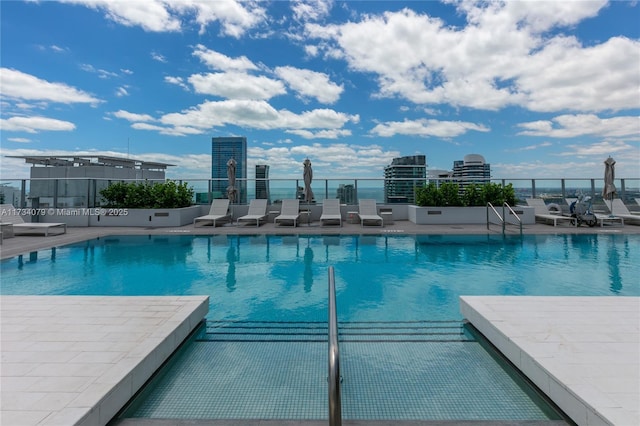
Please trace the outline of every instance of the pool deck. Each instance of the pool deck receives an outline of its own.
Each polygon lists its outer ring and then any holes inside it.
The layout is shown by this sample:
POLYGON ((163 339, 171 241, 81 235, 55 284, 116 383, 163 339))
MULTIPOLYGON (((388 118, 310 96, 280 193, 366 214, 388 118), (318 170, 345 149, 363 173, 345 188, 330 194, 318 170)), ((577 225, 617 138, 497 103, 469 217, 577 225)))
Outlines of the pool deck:
POLYGON ((461 312, 487 339, 557 405, 579 425, 640 425, 640 297, 548 297, 526 296, 462 296, 461 301, 461 312))
MULTIPOLYGON (((207 297, 103 297, 59 296, 2 296, 1 301, 0 425, 83 425, 106 424, 204 317, 208 308, 207 297)), ((640 298, 606 297, 474 297, 461 297, 461 311, 485 336, 579 425, 640 425, 640 298)), ((494 225, 488 231, 485 225, 416 225, 407 221, 397 221, 383 228, 346 224, 342 227, 321 227, 314 223, 293 228, 268 223, 259 227, 247 226, 156 228, 124 228, 108 227, 68 228, 67 234, 52 236, 21 236, 5 239, 0 247, 0 259, 99 237, 114 235, 150 235, 169 234, 198 235, 227 234, 250 235, 260 234, 273 235, 301 234, 359 235, 501 234, 501 227, 494 225)), ((524 226, 524 234, 640 234, 640 226, 571 227, 536 224, 524 226)), ((510 226, 508 234, 518 233, 510 226)), ((287 425, 307 423, 291 421, 287 425)))
POLYGON ((103 425, 110 421, 204 318, 209 308, 208 296, 175 297, 39 296, 1 296, 0 300, 1 318, 1 363, 0 367, 1 399, 0 424, 10 426, 45 425, 103 425))

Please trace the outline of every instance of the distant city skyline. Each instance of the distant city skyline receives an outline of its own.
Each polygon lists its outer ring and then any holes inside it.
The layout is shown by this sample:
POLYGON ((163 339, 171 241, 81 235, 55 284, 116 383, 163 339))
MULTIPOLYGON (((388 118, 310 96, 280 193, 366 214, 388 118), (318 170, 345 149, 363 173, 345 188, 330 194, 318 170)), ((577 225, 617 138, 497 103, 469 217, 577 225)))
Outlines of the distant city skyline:
POLYGON ((223 0, 204 2, 161 0, 130 1, 76 0, 69 2, 0 1, 0 96, 0 179, 29 178, 29 167, 23 161, 6 156, 79 155, 126 157, 177 165, 167 170, 167 178, 210 179, 212 137, 247 137, 247 178, 254 178, 255 165, 268 165, 271 179, 302 177, 304 158, 313 162, 314 179, 355 178, 384 178, 384 168, 397 157, 425 155, 429 170, 449 169, 454 162, 470 154, 481 154, 491 166, 492 178, 603 178, 605 158, 615 157, 617 178, 640 178, 640 6, 636 1, 519 1, 507 2, 295 0, 270 2, 223 0))

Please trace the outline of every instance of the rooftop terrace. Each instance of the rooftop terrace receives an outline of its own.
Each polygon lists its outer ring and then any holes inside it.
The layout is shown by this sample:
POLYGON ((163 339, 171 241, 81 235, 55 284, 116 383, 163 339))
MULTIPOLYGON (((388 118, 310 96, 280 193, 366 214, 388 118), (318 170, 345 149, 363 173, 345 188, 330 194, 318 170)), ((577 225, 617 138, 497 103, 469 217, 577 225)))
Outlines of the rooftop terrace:
MULTIPOLYGON (((26 296, 0 298, 2 326, 2 386, 0 420, 3 424, 44 425, 63 424, 105 424, 127 401, 206 313, 201 301, 178 297, 140 298, 94 298, 26 296), (120 345, 105 352, 105 342, 113 342, 105 334, 114 333, 120 345), (115 325, 113 312, 131 311, 115 325)), ((604 297, 462 297, 461 311, 501 352, 578 424, 640 424, 640 409, 637 402, 640 398, 640 298, 604 297)), ((416 225, 407 221, 396 221, 382 228, 345 224, 342 228, 313 226, 281 227, 268 223, 258 228, 250 226, 151 228, 131 228, 69 227, 67 234, 52 236, 18 236, 4 240, 0 253, 2 259, 25 253, 108 235, 155 234, 207 235, 214 234, 253 235, 313 234, 352 235, 501 234, 497 225, 488 231, 486 225, 416 225)), ((640 234, 640 226, 581 228, 533 224, 524 226, 525 234, 640 234)), ((119 425, 156 425, 175 424, 161 421, 127 419, 119 425)), ((288 421, 288 425, 321 424, 325 422, 288 421)), ((365 421, 345 421, 344 424, 365 425, 365 421)), ((431 422, 406 422, 407 425, 435 424, 431 422)), ((225 420, 205 424, 238 424, 225 420)), ((252 424, 283 424, 257 421, 252 424)), ((369 422, 378 426, 385 423, 369 422)))

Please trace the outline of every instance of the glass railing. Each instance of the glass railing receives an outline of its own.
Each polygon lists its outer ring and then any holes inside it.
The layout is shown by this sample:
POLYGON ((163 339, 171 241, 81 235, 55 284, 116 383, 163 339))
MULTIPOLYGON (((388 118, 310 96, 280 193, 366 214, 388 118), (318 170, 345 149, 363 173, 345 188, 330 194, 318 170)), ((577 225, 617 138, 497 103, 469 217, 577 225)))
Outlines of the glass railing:
MULTIPOLYGON (((16 207, 47 208, 90 208, 102 206, 106 203, 99 192, 113 183, 127 181, 126 179, 64 178, 62 179, 0 179, 0 204, 12 204, 16 207)), ((314 196, 314 202, 320 204, 325 198, 339 199, 342 204, 356 205, 359 199, 374 199, 381 204, 415 204, 415 188, 425 185, 425 179, 381 179, 314 179, 311 186, 314 196)), ((566 198, 576 198, 580 193, 591 196, 595 206, 603 205, 602 192, 604 179, 506 179, 490 179, 491 182, 503 185, 511 184, 520 203, 524 204, 527 198, 543 198, 548 203, 565 204, 566 198)), ((267 198, 271 204, 285 199, 297 198, 304 201, 304 183, 301 179, 236 179, 237 204, 246 204, 253 198, 267 198)), ((210 204, 214 198, 226 198, 227 179, 173 179, 180 183, 186 182, 194 191, 194 204, 210 204)), ((616 197, 637 209, 634 198, 640 199, 640 178, 622 178, 614 180, 617 191, 616 197)), ((442 183, 449 180, 429 179, 430 182, 442 183)))

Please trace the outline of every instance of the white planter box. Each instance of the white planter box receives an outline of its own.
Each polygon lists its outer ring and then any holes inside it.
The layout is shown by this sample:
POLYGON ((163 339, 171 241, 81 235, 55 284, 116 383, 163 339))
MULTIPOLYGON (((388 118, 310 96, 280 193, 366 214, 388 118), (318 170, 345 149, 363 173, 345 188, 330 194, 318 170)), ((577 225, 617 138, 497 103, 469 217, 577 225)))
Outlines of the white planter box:
POLYGON ((96 215, 89 216, 89 226, 120 226, 125 227, 129 226, 134 227, 177 227, 191 224, 195 218, 201 215, 201 210, 200 206, 190 206, 190 207, 170 209, 101 209, 106 211, 96 215))
MULTIPOLYGON (((408 205, 408 211, 409 221, 418 224, 487 224, 487 207, 420 207, 413 205, 408 205)), ((534 209, 530 207, 517 206, 512 208, 520 218, 523 224, 531 224, 535 223, 534 209)), ((507 223, 518 224, 517 220, 508 209, 505 210, 507 223)), ((500 223, 494 212, 489 208, 489 219, 491 223, 500 223)), ((502 215, 502 206, 495 209, 502 215)))

